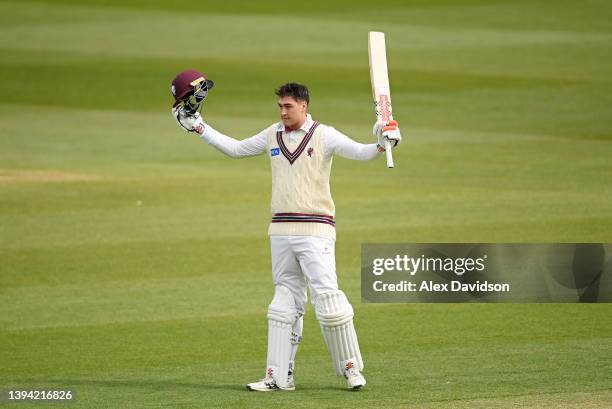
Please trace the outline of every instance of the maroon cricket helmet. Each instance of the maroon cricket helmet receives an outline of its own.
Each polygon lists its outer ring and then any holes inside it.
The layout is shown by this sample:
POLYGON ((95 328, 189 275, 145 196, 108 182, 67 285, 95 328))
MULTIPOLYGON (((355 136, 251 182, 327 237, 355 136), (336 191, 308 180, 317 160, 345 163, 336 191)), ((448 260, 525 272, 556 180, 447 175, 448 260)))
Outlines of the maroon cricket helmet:
POLYGON ((177 105, 183 100, 193 94, 204 93, 204 98, 208 91, 214 87, 214 82, 206 77, 203 73, 195 70, 187 70, 179 73, 172 82, 171 89, 172 94, 175 99, 174 107, 177 105))

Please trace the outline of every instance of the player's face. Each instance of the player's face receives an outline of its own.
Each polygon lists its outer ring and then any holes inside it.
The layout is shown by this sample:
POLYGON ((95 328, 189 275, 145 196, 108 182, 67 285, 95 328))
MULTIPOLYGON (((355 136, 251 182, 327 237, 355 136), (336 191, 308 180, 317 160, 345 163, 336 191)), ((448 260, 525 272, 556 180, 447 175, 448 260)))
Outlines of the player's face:
POLYGON ((284 125, 292 129, 297 129, 303 124, 306 119, 307 111, 307 105, 306 101, 296 99, 290 96, 286 96, 279 99, 278 103, 281 119, 284 125))

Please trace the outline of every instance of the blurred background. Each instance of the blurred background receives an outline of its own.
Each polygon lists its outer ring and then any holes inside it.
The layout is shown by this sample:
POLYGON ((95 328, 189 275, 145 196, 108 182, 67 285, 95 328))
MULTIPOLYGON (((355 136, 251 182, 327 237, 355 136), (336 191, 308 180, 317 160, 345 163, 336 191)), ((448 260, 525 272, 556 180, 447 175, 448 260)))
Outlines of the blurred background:
MULTIPOLYGON (((274 89, 289 80, 307 84, 311 90, 311 115, 363 143, 374 143, 370 130, 374 121, 367 52, 367 32, 385 31, 394 113, 401 126, 404 143, 395 151, 396 169, 387 170, 382 159, 363 163, 335 158, 331 184, 337 210, 337 257, 339 281, 356 307, 362 345, 372 379, 372 391, 358 397, 361 407, 478 407, 508 407, 508 396, 526 396, 525 406, 606 404, 611 402, 609 360, 612 356, 610 306, 512 305, 360 305, 360 244, 382 242, 611 242, 612 222, 612 8, 607 1, 466 0, 258 2, 94 0, 20 1, 0 1, 0 362, 0 387, 73 386, 83 407, 165 407, 179 401, 181 407, 282 407, 292 399, 258 397, 243 403, 242 385, 261 375, 265 351, 265 312, 272 293, 267 225, 269 221, 270 175, 267 156, 238 161, 228 159, 176 125, 170 114, 172 78, 183 69, 199 69, 216 82, 204 105, 204 118, 218 130, 243 140, 279 120, 274 89), (412 384, 409 390, 398 387, 398 382, 412 384), (483 362, 458 357, 480 356, 483 362)), ((291 406, 354 405, 348 396, 339 394, 312 310, 307 316, 302 377, 305 388, 291 406)))

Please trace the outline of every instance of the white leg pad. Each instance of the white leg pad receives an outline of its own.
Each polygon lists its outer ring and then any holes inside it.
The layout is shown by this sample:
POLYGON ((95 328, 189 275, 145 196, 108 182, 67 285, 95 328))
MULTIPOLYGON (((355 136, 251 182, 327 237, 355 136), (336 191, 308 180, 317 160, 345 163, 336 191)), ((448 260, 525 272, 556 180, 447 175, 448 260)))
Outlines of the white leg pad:
POLYGON ((273 299, 268 308, 268 340, 267 363, 267 376, 273 377, 279 387, 284 389, 288 384, 288 375, 293 346, 292 337, 292 330, 298 317, 298 313, 293 296, 289 289, 281 285, 275 287, 275 293, 273 299))
POLYGON ((315 299, 315 310, 325 341, 330 352, 334 363, 334 367, 337 375, 343 375, 345 370, 343 363, 348 360, 354 360, 359 370, 363 370, 363 363, 353 322, 353 309, 342 290, 333 292, 321 294, 315 299))

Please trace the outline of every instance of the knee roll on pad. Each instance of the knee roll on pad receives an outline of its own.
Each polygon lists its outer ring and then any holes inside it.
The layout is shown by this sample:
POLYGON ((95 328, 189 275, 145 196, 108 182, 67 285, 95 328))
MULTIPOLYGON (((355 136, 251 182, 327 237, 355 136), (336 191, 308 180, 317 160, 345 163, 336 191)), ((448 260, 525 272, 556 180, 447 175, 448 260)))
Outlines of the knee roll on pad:
POLYGON ((354 314, 353 309, 346 296, 342 291, 336 291, 338 292, 325 293, 318 296, 315 301, 315 309, 317 318, 321 325, 329 327, 333 327, 341 325, 352 320, 354 314))
POLYGON ((353 309, 346 296, 342 291, 337 291, 333 292, 321 294, 315 299, 315 310, 325 341, 332 356, 335 370, 338 375, 343 375, 344 371, 343 362, 349 360, 355 360, 359 370, 363 370, 363 363, 353 322, 353 318, 354 314, 353 309))

